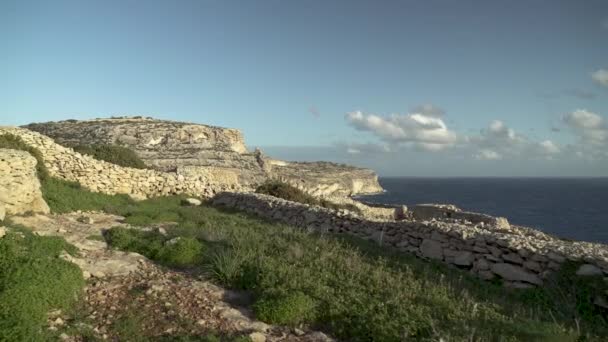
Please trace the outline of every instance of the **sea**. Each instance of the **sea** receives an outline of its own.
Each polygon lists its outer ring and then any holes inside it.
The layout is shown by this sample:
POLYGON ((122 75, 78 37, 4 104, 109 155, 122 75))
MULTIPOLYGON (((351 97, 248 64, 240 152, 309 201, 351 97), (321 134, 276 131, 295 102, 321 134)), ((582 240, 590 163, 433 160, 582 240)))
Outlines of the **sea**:
POLYGON ((384 204, 404 204, 408 206, 424 203, 439 203, 454 204, 464 210, 506 217, 511 223, 534 228, 562 238, 593 242, 608 243, 608 178, 379 178, 380 183, 386 191, 382 193, 357 197, 363 201, 384 204))

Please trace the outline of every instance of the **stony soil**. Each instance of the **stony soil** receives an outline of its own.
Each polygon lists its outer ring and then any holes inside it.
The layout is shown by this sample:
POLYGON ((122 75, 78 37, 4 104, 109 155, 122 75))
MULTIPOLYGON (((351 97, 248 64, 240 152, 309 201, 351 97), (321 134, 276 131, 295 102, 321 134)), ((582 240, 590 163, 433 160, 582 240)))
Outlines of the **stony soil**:
POLYGON ((102 230, 123 224, 121 217, 102 213, 83 213, 77 212, 63 215, 38 215, 11 218, 13 222, 31 228, 36 234, 61 236, 78 248, 80 256, 73 257, 66 254, 65 258, 79 265, 88 280, 81 308, 75 313, 67 314, 59 312, 51 313, 49 320, 49 329, 61 332, 61 339, 68 341, 84 341, 84 330, 103 340, 120 341, 116 328, 121 322, 136 319, 149 337, 170 336, 203 335, 210 332, 224 336, 235 336, 248 335, 254 341, 332 341, 324 333, 270 325, 253 319, 251 313, 242 305, 248 302, 247 294, 227 290, 217 286, 205 279, 204 275, 179 272, 157 265, 137 253, 127 253, 108 249, 102 238, 102 230))

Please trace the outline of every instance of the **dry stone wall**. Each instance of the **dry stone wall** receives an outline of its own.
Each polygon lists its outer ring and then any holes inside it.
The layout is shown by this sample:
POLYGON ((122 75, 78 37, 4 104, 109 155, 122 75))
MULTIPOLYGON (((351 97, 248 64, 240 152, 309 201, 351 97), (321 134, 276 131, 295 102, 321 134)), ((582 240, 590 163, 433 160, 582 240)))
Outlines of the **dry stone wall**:
POLYGON ((76 152, 72 149, 57 144, 50 138, 41 134, 23 128, 11 127, 0 127, 0 134, 9 133, 18 136, 28 144, 40 150, 46 166, 52 176, 71 181, 77 181, 84 187, 92 191, 110 194, 127 194, 134 198, 139 199, 176 194, 185 194, 203 197, 210 197, 217 192, 238 189, 236 185, 219 181, 215 181, 201 170, 195 174, 188 172, 182 174, 178 172, 165 172, 154 170, 146 170, 123 167, 96 159, 76 152))
POLYGON ((443 262, 468 270, 482 279, 489 280, 498 277, 502 278, 507 286, 523 288, 543 284, 544 279, 552 272, 559 269, 561 264, 567 260, 578 261, 584 263, 578 271, 579 275, 608 274, 608 245, 561 240, 533 229, 516 226, 506 226, 497 221, 493 224, 481 222, 474 223, 465 219, 454 219, 450 218, 425 220, 408 219, 401 221, 371 221, 354 215, 346 211, 333 211, 328 209, 292 202, 266 195, 246 193, 220 193, 213 198, 213 204, 238 209, 295 226, 319 232, 345 233, 374 241, 382 245, 418 256, 443 262))
POLYGON ((4 219, 4 215, 21 214, 28 212, 46 213, 50 212, 49 208, 42 196, 40 188, 40 183, 37 177, 36 170, 37 160, 27 152, 9 149, 0 149, 0 220, 4 219))

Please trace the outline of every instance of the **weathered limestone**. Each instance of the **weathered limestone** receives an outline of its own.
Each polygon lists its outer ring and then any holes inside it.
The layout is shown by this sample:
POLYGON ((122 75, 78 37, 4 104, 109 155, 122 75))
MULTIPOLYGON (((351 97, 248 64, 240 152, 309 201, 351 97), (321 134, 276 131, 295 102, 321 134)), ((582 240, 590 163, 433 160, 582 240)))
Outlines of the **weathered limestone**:
POLYGON ((40 186, 41 186, 36 173, 36 159, 27 152, 8 149, 0 149, 0 220, 4 219, 5 214, 22 214, 27 212, 44 213, 50 212, 50 209, 42 197, 40 186))
POLYGON ((0 127, 0 134, 9 133, 20 137, 25 143, 40 150, 45 164, 52 176, 66 180, 78 182, 84 187, 92 191, 110 194, 126 194, 136 199, 140 199, 177 194, 186 194, 198 197, 209 197, 218 192, 230 190, 238 190, 231 184, 227 184, 215 181, 205 173, 194 174, 182 174, 178 172, 165 172, 154 170, 146 170, 123 167, 95 159, 55 143, 52 139, 41 134, 26 129, 14 127, 0 127))
POLYGON ((247 150, 241 132, 235 129, 223 128, 197 124, 158 120, 140 117, 121 117, 123 118, 99 119, 82 121, 72 120, 31 124, 24 127, 51 137, 62 145, 87 144, 118 144, 130 147, 148 166, 161 171, 176 171, 181 174, 195 176, 205 175, 206 179, 213 183, 228 185, 235 189, 251 189, 269 179, 278 179, 298 187, 315 196, 345 196, 382 191, 375 173, 371 170, 325 162, 307 163, 288 162, 270 159, 259 149, 252 153, 247 150))
POLYGON ((517 288, 542 285, 544 277, 559 269, 561 264, 567 260, 577 260, 586 262, 579 270, 579 275, 608 275, 608 245, 592 243, 561 240, 547 234, 528 228, 511 225, 480 224, 464 219, 445 218, 440 220, 420 220, 407 218, 400 221, 375 221, 344 210, 334 211, 327 209, 288 201, 270 196, 251 193, 221 193, 212 198, 212 203, 242 210, 298 227, 325 233, 330 232, 351 234, 406 253, 412 253, 417 256, 440 261, 470 270, 474 274, 483 279, 488 280, 498 277, 502 278, 507 286, 517 288))

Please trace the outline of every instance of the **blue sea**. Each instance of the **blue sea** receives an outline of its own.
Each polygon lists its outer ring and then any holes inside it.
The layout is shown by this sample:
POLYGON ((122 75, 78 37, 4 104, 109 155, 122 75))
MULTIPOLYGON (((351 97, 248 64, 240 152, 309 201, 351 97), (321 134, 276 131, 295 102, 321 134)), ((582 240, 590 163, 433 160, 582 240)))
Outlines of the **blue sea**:
POLYGON ((380 194, 360 197, 362 201, 387 204, 404 204, 410 206, 420 203, 446 203, 455 204, 463 210, 485 213, 496 216, 505 216, 511 223, 531 227, 564 238, 594 242, 608 243, 608 178, 380 178, 380 183, 387 192, 380 194))

